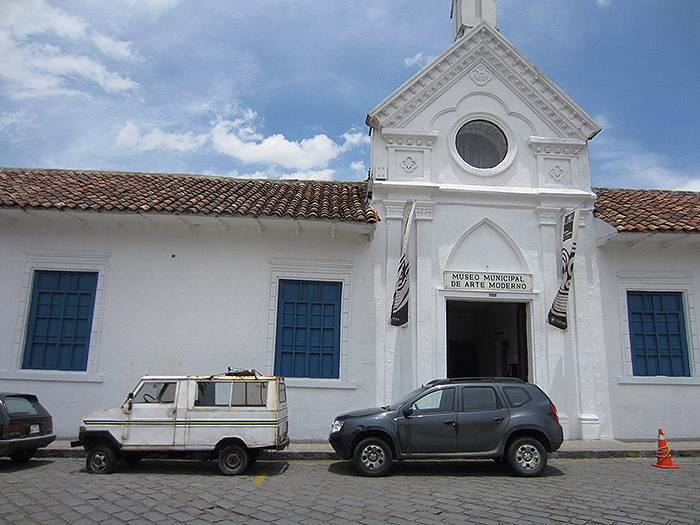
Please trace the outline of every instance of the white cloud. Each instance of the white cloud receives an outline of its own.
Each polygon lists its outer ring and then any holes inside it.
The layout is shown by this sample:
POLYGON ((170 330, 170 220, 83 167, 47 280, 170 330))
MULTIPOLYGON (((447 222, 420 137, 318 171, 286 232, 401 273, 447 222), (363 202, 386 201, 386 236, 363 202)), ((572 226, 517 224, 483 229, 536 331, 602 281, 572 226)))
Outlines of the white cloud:
POLYGON ((435 58, 434 56, 426 55, 422 52, 420 52, 412 57, 408 57, 404 58, 404 64, 408 67, 412 67, 417 65, 422 68, 431 62, 435 58))
POLYGON ((51 52, 46 45, 45 52, 33 57, 30 64, 38 70, 55 77, 69 77, 74 76, 89 80, 95 83, 108 93, 114 93, 135 88, 137 84, 119 74, 107 71, 104 66, 85 56, 81 56, 62 54, 57 51, 51 52))
POLYGON ((697 188, 700 177, 700 167, 688 167, 674 168, 666 155, 642 150, 636 145, 630 142, 611 138, 606 139, 602 139, 591 146, 591 158, 600 163, 599 173, 592 173, 593 177, 607 181, 604 185, 631 188, 672 189, 672 190, 697 188))
MULTIPOLYGON (((149 131, 144 130, 131 121, 120 129, 115 145, 118 150, 133 153, 140 153, 159 150, 193 152, 204 147, 210 139, 215 151, 236 159, 245 165, 267 165, 263 172, 241 174, 237 171, 229 172, 223 176, 313 179, 331 179, 336 172, 329 167, 329 163, 348 151, 370 145, 369 136, 355 127, 342 135, 340 141, 334 141, 323 133, 298 141, 288 140, 283 134, 264 135, 258 131, 256 123, 259 119, 258 115, 250 109, 228 107, 227 112, 230 118, 237 114, 239 118, 219 119, 213 123, 210 132, 201 134, 187 133, 168 133, 157 127, 149 131)), ((353 171, 367 171, 363 162, 352 164, 353 171)))
POLYGON ((342 137, 345 141, 342 147, 343 151, 347 151, 355 147, 365 146, 369 146, 371 142, 368 133, 361 131, 357 128, 354 128, 349 131, 343 134, 342 137))
POLYGON ((280 171, 273 167, 262 171, 258 170, 253 172, 241 172, 234 170, 224 172, 220 172, 216 170, 205 170, 203 175, 218 177, 222 177, 244 179, 269 179, 292 180, 333 180, 336 171, 331 169, 302 171, 298 171, 289 173, 280 171))
POLYGON ((612 0, 596 0, 596 5, 603 8, 608 7, 612 4, 612 0))
POLYGON ((262 163, 276 164, 286 168, 302 170, 307 170, 320 167, 325 168, 331 160, 335 159, 341 152, 341 147, 325 135, 317 135, 310 139, 304 139, 300 142, 287 140, 282 134, 276 134, 263 139, 249 123, 238 121, 220 121, 214 128, 211 135, 215 147, 218 152, 237 158, 245 164, 262 163))
POLYGON ((323 170, 319 170, 301 171, 290 173, 284 174, 276 178, 288 180, 333 180, 334 175, 335 171, 331 169, 325 169, 323 170))
POLYGON ((23 110, 18 112, 4 112, 0 113, 0 132, 8 133, 13 141, 25 138, 27 130, 33 125, 33 118, 30 118, 23 110))
MULTIPOLYGON (((61 46, 74 47, 86 38, 86 29, 90 26, 84 20, 53 7, 42 0, 5 0, 0 6, 0 76, 8 95, 16 99, 62 95, 86 94, 76 81, 87 81, 95 84, 108 93, 116 93, 137 88, 136 83, 118 73, 109 71, 96 59, 74 51, 65 51, 61 46), (59 45, 50 45, 43 40, 53 35, 59 36, 59 45)), ((112 52, 117 52, 118 42, 112 39, 112 52)))
POLYGON ((700 192, 700 176, 699 178, 691 180, 687 182, 679 188, 680 190, 689 191, 700 192))
POLYGON ((142 135, 140 129, 130 121, 126 126, 121 130, 117 138, 116 144, 117 148, 139 153, 156 150, 162 150, 187 152, 196 150, 203 146, 209 136, 205 135, 194 135, 191 131, 185 134, 171 133, 165 132, 158 128, 142 135))
POLYGON ((288 140, 281 134, 276 134, 266 137, 258 132, 255 122, 257 115, 254 111, 247 109, 242 111, 242 117, 232 120, 220 120, 213 128, 211 136, 215 149, 219 152, 235 158, 246 164, 262 163, 277 165, 287 169, 300 170, 295 176, 306 177, 312 169, 314 178, 329 176, 329 172, 324 171, 330 162, 349 150, 362 145, 369 144, 369 137, 355 128, 342 135, 343 143, 339 144, 324 134, 318 134, 313 137, 297 141, 288 140))
POLYGON ((63 38, 76 39, 84 37, 87 24, 82 18, 70 15, 63 11, 53 7, 42 0, 4 0, 0 5, 0 32, 6 35, 8 34, 17 39, 23 39, 30 35, 46 33, 53 33, 63 38))
POLYGON ((351 163, 351 169, 356 172, 360 174, 364 174, 368 171, 364 162, 360 161, 356 161, 351 163))
POLYGON ((614 127, 613 123, 604 115, 600 114, 593 117, 594 119, 604 130, 608 130, 614 127))
POLYGON ((132 51, 131 47, 132 43, 117 40, 109 36, 97 33, 92 38, 93 41, 104 54, 116 60, 129 61, 143 61, 144 59, 132 51))
POLYGON ((157 19, 166 12, 174 8, 184 0, 127 0, 127 5, 131 10, 148 12, 153 19, 157 19))

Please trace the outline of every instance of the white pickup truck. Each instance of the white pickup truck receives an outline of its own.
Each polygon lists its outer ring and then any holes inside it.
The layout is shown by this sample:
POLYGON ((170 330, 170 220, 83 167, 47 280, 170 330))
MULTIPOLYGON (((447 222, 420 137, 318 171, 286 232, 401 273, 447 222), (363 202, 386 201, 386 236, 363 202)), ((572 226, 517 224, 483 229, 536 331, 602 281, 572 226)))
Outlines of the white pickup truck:
POLYGON ((218 460, 219 470, 226 475, 241 474, 263 449, 283 450, 289 443, 285 382, 281 377, 263 376, 254 370, 230 370, 226 373, 208 376, 144 376, 120 407, 89 413, 82 417, 78 440, 71 443, 72 447, 81 446, 87 451, 86 465, 89 472, 106 474, 112 471, 118 458, 135 463, 150 453, 166 453, 168 457, 201 457, 218 460))

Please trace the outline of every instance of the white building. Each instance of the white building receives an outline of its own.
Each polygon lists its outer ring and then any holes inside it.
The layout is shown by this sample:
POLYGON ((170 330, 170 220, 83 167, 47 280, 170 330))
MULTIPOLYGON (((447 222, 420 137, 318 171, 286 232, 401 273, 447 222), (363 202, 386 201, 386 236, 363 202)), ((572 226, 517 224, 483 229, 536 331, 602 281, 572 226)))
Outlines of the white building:
POLYGON ((332 417, 349 409, 386 404, 419 384, 438 377, 514 375, 541 385, 557 405, 567 439, 654 438, 659 427, 675 438, 699 437, 700 369, 695 290, 699 286, 696 256, 700 247, 699 197, 692 193, 591 189, 587 144, 601 128, 496 30, 495 0, 453 0, 454 44, 371 111, 367 118, 372 138, 370 179, 364 183, 245 181, 188 176, 12 169, 0 170, 0 369, 1 389, 36 392, 54 415, 58 435, 74 436, 81 413, 120 404, 142 374, 216 373, 232 366, 285 375, 288 386, 292 440, 325 440, 332 417), (563 219, 577 208, 575 265, 565 331, 548 323, 549 312, 560 286, 563 219), (408 322, 399 327, 389 324, 405 223, 412 222, 406 259, 410 266, 408 322), (415 200, 415 221, 406 219, 415 200))

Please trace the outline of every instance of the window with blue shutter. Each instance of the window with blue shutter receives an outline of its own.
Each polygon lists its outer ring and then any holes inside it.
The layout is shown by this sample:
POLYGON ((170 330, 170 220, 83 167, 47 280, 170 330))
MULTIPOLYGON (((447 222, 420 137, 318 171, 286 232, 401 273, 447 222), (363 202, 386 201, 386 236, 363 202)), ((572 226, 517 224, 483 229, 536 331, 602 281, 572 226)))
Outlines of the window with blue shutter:
POLYGON ((690 371, 682 293, 674 292, 634 292, 628 291, 627 297, 632 354, 633 372, 635 376, 690 376, 690 371))
POLYGON ((342 283, 337 282, 287 280, 279 280, 275 366, 275 374, 286 377, 329 378, 339 378, 341 300, 342 296, 342 283))
POLYGON ((22 366, 23 369, 72 371, 86 371, 98 276, 97 272, 52 271, 37 270, 34 274, 30 307, 22 366))

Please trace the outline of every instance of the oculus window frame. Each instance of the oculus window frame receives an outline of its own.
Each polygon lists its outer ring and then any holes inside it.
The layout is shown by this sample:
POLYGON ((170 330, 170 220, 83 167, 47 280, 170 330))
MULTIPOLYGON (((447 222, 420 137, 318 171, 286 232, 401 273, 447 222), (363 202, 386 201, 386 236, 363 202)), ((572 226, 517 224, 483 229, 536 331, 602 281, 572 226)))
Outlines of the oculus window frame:
POLYGON ((450 154, 460 168, 464 171, 473 175, 481 177, 490 177, 499 175, 508 169, 512 164, 517 154, 518 149, 515 135, 506 122, 497 116, 490 114, 478 112, 479 113, 470 113, 455 121, 448 135, 448 147, 450 154), (484 122, 496 129, 502 133, 505 141, 505 152, 501 160, 493 166, 485 168, 476 167, 469 163, 462 155, 457 146, 458 136, 461 130, 470 124, 478 122, 484 122))

